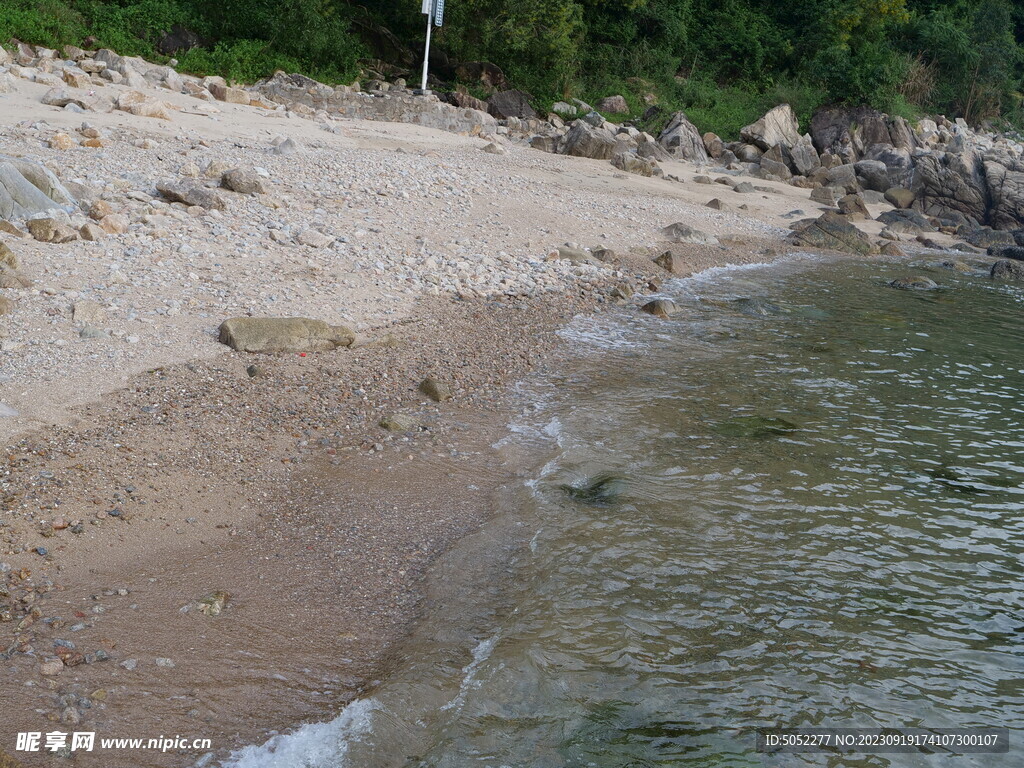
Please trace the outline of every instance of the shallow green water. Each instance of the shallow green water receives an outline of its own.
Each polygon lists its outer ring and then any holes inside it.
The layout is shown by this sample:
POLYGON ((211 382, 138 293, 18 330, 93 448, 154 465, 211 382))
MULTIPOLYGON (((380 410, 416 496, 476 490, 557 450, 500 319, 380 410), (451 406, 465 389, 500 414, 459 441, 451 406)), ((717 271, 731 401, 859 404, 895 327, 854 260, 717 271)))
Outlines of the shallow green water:
POLYGON ((449 606, 447 615, 428 620, 407 652, 409 662, 369 700, 353 705, 328 735, 305 734, 322 752, 297 752, 289 765, 556 766, 995 766, 1024 766, 1024 453, 1024 293, 984 278, 937 269, 927 273, 945 288, 936 293, 907 293, 885 286, 892 277, 923 272, 906 264, 806 261, 682 280, 666 288, 682 311, 666 322, 628 312, 577 321, 566 333, 576 354, 560 379, 530 382, 524 397, 536 403, 517 425, 517 447, 552 457, 511 512, 532 535, 493 607, 449 606), (937 758, 918 755, 763 755, 754 750, 754 728, 765 726, 1010 726, 1011 754, 937 758))

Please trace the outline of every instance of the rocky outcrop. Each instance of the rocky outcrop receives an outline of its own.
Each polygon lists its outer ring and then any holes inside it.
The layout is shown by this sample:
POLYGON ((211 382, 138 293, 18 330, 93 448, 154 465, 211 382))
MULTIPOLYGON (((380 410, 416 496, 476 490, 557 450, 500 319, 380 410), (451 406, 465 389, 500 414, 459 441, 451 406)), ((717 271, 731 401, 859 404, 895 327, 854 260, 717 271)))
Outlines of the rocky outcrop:
POLYGON ((788 104, 782 104, 772 109, 756 122, 741 129, 740 136, 746 142, 766 151, 778 145, 788 148, 797 144, 800 139, 799 124, 794 112, 788 104))
POLYGON ((985 169, 981 156, 974 150, 966 150, 962 152, 934 152, 920 155, 917 160, 912 190, 915 196, 915 208, 931 216, 944 217, 954 213, 968 217, 976 222, 987 221, 990 197, 985 177, 985 169))
POLYGON ((704 163, 708 161, 708 155, 701 135, 697 129, 688 119, 685 112, 675 112, 658 138, 658 142, 673 156, 679 158, 699 163, 704 163))
POLYGON ((472 135, 493 134, 499 125, 493 116, 477 109, 463 108, 444 103, 436 96, 415 96, 411 93, 395 89, 389 90, 385 98, 369 98, 344 86, 334 88, 301 75, 278 72, 273 76, 258 82, 253 88, 255 92, 272 101, 284 104, 302 104, 314 110, 323 110, 346 118, 409 123, 451 132, 472 135))
POLYGON ((991 278, 995 280, 1019 282, 1024 281, 1024 262, 1013 260, 1004 259, 996 262, 992 265, 990 272, 991 278))
POLYGON ((1004 155, 988 155, 983 162, 987 190, 990 203, 988 223, 998 229, 1013 229, 1024 226, 1024 159, 1014 158, 1004 155))
POLYGON ((848 108, 839 107, 819 110, 812 117, 810 134, 819 153, 829 152, 842 158, 846 162, 851 163, 861 159, 868 148, 876 144, 893 144, 885 115, 867 107, 848 108))
POLYGON ((519 90, 511 89, 494 93, 487 99, 488 110, 492 116, 498 119, 507 119, 511 117, 522 119, 530 119, 539 117, 530 103, 531 95, 519 90))
POLYGON ((297 353, 327 351, 340 347, 351 346, 355 339, 354 333, 345 326, 332 326, 321 320, 305 318, 276 318, 236 317, 224 321, 219 327, 219 341, 239 351, 247 352, 272 353, 292 352, 297 353))

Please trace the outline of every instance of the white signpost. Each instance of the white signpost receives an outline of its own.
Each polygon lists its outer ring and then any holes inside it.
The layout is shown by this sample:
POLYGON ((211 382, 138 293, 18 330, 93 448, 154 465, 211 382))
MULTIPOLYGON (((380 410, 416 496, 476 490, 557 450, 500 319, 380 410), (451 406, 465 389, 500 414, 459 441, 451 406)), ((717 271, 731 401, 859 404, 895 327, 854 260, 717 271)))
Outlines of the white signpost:
POLYGON ((428 65, 430 46, 432 28, 435 26, 440 27, 443 23, 443 19, 445 0, 423 0, 422 5, 422 13, 427 15, 427 25, 425 51, 423 63, 422 79, 421 84, 421 92, 427 93, 427 87, 428 65))

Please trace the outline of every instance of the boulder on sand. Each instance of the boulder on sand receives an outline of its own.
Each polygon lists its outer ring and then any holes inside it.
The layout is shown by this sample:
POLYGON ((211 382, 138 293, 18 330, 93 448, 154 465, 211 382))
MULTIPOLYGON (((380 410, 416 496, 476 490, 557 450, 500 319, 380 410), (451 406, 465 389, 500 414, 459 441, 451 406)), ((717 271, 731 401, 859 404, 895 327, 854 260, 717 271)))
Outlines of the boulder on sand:
POLYGON ((608 131, 602 128, 597 128, 582 120, 574 121, 564 139, 562 150, 564 154, 580 157, 608 160, 612 158, 618 145, 613 135, 608 131))
POLYGON ((76 205, 74 198, 53 173, 39 163, 21 158, 16 158, 0 155, 0 220, 21 219, 55 209, 76 205))
POLYGON ((682 223, 677 222, 667 226, 661 230, 661 234, 665 239, 673 242, 706 245, 717 245, 719 241, 713 236, 682 223))
POLYGON ((312 352, 327 351, 340 347, 350 346, 355 340, 355 332, 344 326, 332 326, 321 320, 297 317, 289 318, 263 317, 236 317, 224 321, 219 327, 219 341, 239 351, 269 353, 292 352, 312 352))

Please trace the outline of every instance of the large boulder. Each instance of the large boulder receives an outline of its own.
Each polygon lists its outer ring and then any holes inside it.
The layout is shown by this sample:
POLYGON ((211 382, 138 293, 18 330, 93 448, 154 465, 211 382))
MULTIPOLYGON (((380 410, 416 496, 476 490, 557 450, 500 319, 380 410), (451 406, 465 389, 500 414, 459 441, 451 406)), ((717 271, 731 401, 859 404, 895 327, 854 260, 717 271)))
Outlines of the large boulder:
POLYGON ((833 212, 827 212, 803 228, 792 233, 789 238, 795 244, 807 247, 834 250, 863 255, 874 253, 876 249, 867 235, 859 230, 843 216, 833 212))
POLYGON ((811 122, 811 135, 818 153, 829 152, 842 158, 847 162, 854 162, 862 157, 867 148, 875 144, 892 144, 886 116, 876 110, 864 106, 855 108, 835 107, 818 110, 813 116, 811 122))
POLYGON ((596 111, 608 114, 626 114, 630 111, 628 105, 624 97, 620 95, 614 95, 600 99, 595 103, 594 107, 596 111))
POLYGON ((740 134, 743 140, 766 151, 777 145, 781 145, 787 148, 794 146, 800 140, 799 124, 794 112, 788 104, 782 104, 772 109, 756 122, 741 129, 740 134))
POLYGON ((349 328, 342 326, 332 326, 321 320, 305 318, 278 318, 236 317, 224 321, 219 328, 219 341, 239 351, 270 353, 293 352, 297 353, 327 351, 340 347, 351 346, 356 337, 349 328))
POLYGON ((1015 229, 1024 226, 1024 160, 1003 155, 986 157, 984 163, 986 182, 990 203, 988 222, 996 229, 1015 229))
POLYGON ((852 194, 860 191, 860 184, 856 172, 855 167, 851 165, 841 165, 828 169, 825 175, 825 181, 827 185, 839 188, 843 190, 848 194, 852 194))
POLYGON ((918 145, 915 135, 913 130, 905 119, 898 116, 889 118, 888 125, 890 141, 896 149, 912 152, 918 145))
POLYGON ((536 118, 539 116, 530 104, 531 96, 524 91, 513 89, 493 93, 487 100, 489 113, 497 119, 506 119, 510 118, 529 119, 536 118))
POLYGON ((891 186, 888 176, 888 169, 883 162, 876 160, 860 160, 854 164, 855 173, 859 182, 864 189, 883 192, 891 186))
POLYGON ((980 222, 987 220, 990 196, 985 177, 985 169, 981 156, 976 152, 970 150, 959 153, 935 152, 920 155, 917 159, 912 188, 915 195, 915 208, 931 216, 947 217, 952 213, 958 213, 980 222))
POLYGON ((472 61, 459 64, 455 69, 455 73, 458 80, 468 83, 476 83, 488 89, 505 89, 508 84, 502 69, 493 63, 482 61, 472 61))
POLYGON ((187 51, 197 47, 201 47, 209 44, 196 33, 175 23, 168 32, 156 44, 158 52, 166 56, 170 56, 181 51, 187 51))
POLYGON ((612 165, 617 168, 625 172, 649 177, 653 175, 655 163, 627 151, 617 153, 612 159, 612 165))
POLYGON ((809 176, 816 170, 821 167, 821 163, 819 155, 815 148, 810 134, 804 134, 790 149, 790 153, 795 171, 800 175, 809 176))
POLYGON ((1013 260, 1004 259, 996 262, 992 265, 990 272, 991 278, 995 280, 1020 282, 1024 280, 1024 262, 1013 260))
POLYGON ((615 137, 608 131, 602 128, 597 128, 581 119, 573 122, 562 143, 562 153, 573 156, 607 160, 613 157, 618 146, 615 137))
POLYGON ((685 113, 680 111, 673 114, 671 118, 659 136, 658 141, 669 153, 675 157, 699 163, 708 162, 708 155, 701 135, 696 128, 687 118, 685 113))
POLYGON ((40 164, 26 159, 9 157, 0 155, 0 219, 5 220, 23 219, 52 210, 76 205, 75 199, 53 173, 40 164))
POLYGON ((461 108, 469 108, 484 112, 488 112, 488 103, 465 92, 457 90, 443 95, 443 97, 448 103, 461 108))
POLYGON ((876 219, 895 231, 904 232, 934 232, 938 230, 926 216, 915 210, 905 209, 898 209, 881 213, 876 219))
POLYGON ((910 187, 913 179, 914 166, 910 151, 904 148, 883 144, 875 144, 868 148, 864 155, 864 161, 876 161, 884 164, 888 181, 887 189, 891 187, 910 187))

